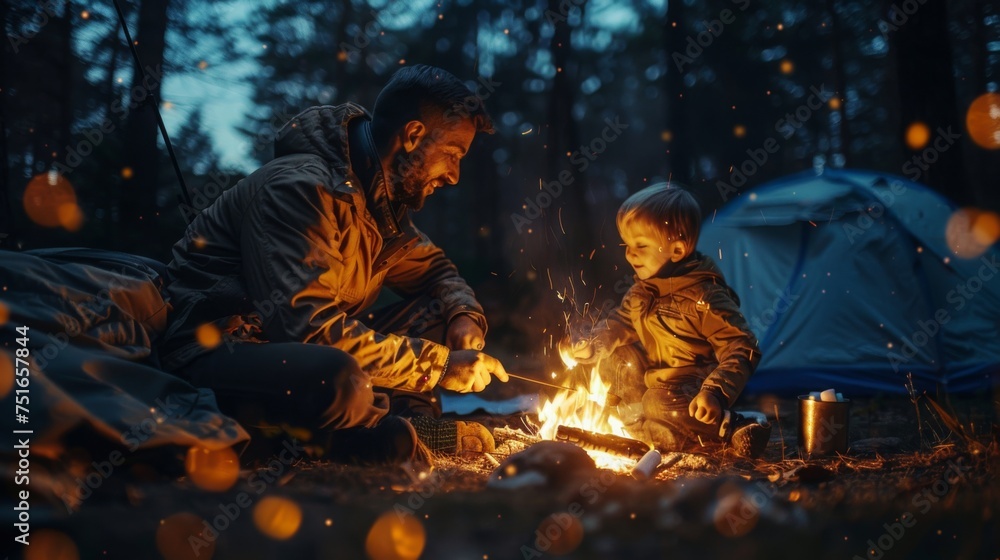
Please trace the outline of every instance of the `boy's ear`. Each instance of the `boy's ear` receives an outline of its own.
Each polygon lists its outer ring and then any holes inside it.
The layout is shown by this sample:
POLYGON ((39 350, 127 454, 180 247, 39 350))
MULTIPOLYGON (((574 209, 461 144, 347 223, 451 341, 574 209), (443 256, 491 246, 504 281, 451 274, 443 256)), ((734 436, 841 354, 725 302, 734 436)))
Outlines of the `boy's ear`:
POLYGON ((678 262, 683 259, 688 255, 687 246, 685 242, 680 240, 677 240, 670 242, 666 248, 671 262, 678 262))

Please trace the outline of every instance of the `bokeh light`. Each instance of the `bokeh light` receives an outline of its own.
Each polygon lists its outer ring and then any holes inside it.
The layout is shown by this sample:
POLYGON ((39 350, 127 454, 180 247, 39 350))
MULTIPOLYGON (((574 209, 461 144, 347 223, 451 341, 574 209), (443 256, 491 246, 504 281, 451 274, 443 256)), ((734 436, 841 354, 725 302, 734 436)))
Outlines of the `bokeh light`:
POLYGON ((972 208, 963 208, 955 211, 949 219, 946 226, 945 237, 947 245, 954 255, 966 259, 979 257, 1000 238, 1000 218, 995 213, 972 208))
POLYGON ((584 534, 584 529, 579 519, 565 512, 550 515, 543 519, 537 530, 536 547, 541 544, 537 540, 544 538, 549 542, 547 553, 557 556, 561 556, 569 554, 576 550, 582 541, 584 534))
POLYGON ((759 516, 758 508, 751 503, 740 489, 729 489, 724 487, 724 491, 720 488, 720 495, 716 503, 713 513, 713 522, 718 533, 726 537, 732 538, 744 536, 752 530, 758 522, 759 516))
POLYGON ((966 126, 972 140, 981 147, 988 149, 1000 149, 1000 93, 987 93, 978 97, 971 103, 966 116, 966 126))
POLYGON ((784 74, 791 74, 794 70, 794 63, 786 59, 781 61, 780 66, 780 71, 784 74))
POLYGON ((15 381, 15 364, 14 357, 5 351, 0 351, 0 399, 6 398, 13 388, 15 381))
POLYGON ((253 521, 258 530, 265 535, 276 540, 287 540, 296 534, 302 522, 302 511, 297 503, 287 498, 276 496, 266 496, 253 509, 253 521))
POLYGON ((736 125, 733 129, 733 133, 736 138, 742 138, 746 136, 746 127, 743 125, 736 125))
POLYGON ((2 301, 0 301, 0 326, 6 324, 9 319, 9 307, 2 301))
POLYGON ((71 232, 76 232, 82 227, 84 218, 82 210, 77 204, 65 204, 57 207, 57 214, 60 225, 65 229, 71 232))
POLYGON ((931 133, 930 129, 925 123, 917 121, 909 125, 906 131, 906 136, 905 140, 908 147, 914 151, 923 149, 930 141, 931 133))
POLYGON ((415 560, 420 557, 426 543, 426 533, 421 521, 412 515, 398 513, 394 511, 387 511, 378 518, 369 531, 365 544, 367 554, 373 560, 415 560))
POLYGON ((215 538, 207 538, 206 534, 207 524, 200 516, 187 512, 181 512, 162 520, 156 532, 155 539, 157 549, 166 560, 210 560, 214 554, 216 546, 215 538))
POLYGON ((78 549, 73 539, 64 533, 50 529, 41 529, 30 536, 30 545, 24 548, 24 560, 78 560, 80 557, 78 549))
POLYGON ((196 339, 201 346, 207 349, 212 349, 220 345, 222 341, 222 336, 220 330, 213 323, 206 323, 199 326, 196 330, 195 335, 196 339))
POLYGON ((54 171, 37 175, 31 179, 25 189, 23 200, 24 209, 29 219, 36 224, 45 227, 65 227, 73 231, 70 227, 76 226, 77 230, 82 221, 82 213, 77 205, 76 194, 70 182, 62 175, 54 171))
POLYGON ((977 214, 974 219, 972 225, 972 233, 975 240, 985 246, 990 246, 997 242, 1000 237, 1000 216, 993 212, 985 211, 977 214))
POLYGON ((185 470, 192 483, 204 490, 215 492, 220 492, 228 490, 235 484, 239 477, 239 463, 238 458, 234 450, 228 447, 216 450, 195 446, 188 450, 185 460, 185 470))

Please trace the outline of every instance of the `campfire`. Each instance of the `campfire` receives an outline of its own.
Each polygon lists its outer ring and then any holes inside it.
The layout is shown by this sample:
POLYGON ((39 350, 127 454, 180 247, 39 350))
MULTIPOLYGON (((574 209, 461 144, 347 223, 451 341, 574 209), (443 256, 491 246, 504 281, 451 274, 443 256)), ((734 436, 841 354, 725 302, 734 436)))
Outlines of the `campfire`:
POLYGON ((578 375, 571 376, 571 380, 576 380, 575 386, 562 390, 539 406, 538 415, 541 426, 538 435, 544 439, 570 442, 584 448, 599 467, 619 472, 627 472, 633 468, 638 460, 650 450, 650 446, 632 438, 614 409, 607 404, 610 384, 603 381, 595 366, 586 370, 576 370, 578 364, 568 355, 560 354, 563 362, 578 375))

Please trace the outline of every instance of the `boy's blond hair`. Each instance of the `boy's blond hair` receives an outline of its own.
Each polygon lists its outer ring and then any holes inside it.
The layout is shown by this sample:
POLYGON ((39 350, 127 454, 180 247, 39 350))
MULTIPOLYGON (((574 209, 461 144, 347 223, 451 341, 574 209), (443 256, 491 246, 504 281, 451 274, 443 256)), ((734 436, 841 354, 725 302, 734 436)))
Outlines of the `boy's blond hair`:
POLYGON ((694 197, 685 189, 670 183, 658 183, 645 188, 629 196, 622 204, 618 211, 616 221, 619 233, 630 224, 634 223, 655 232, 663 245, 679 239, 685 243, 687 254, 693 252, 699 237, 702 218, 700 208, 694 197))

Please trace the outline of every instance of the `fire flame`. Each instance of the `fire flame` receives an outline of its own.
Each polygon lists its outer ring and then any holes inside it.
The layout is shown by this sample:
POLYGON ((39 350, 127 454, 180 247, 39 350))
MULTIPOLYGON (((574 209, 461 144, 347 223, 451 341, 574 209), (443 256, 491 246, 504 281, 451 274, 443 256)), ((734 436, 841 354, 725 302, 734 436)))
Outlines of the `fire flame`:
MULTIPOLYGON (((563 426, 578 428, 599 433, 606 433, 626 437, 633 437, 624 429, 624 424, 618 417, 614 409, 606 405, 610 384, 603 381, 595 366, 587 372, 586 381, 577 383, 576 391, 563 390, 539 405, 538 415, 541 426, 538 434, 544 439, 555 440, 557 428, 563 426)), ((629 458, 587 449, 588 454, 594 459, 598 467, 621 472, 631 469, 636 461, 629 458)), ((560 350, 560 356, 568 369, 574 369, 578 365, 566 351, 560 350)))

